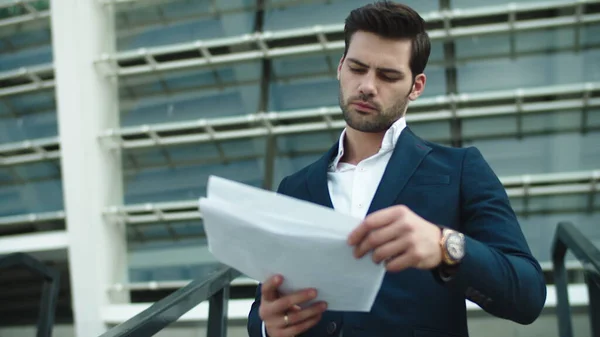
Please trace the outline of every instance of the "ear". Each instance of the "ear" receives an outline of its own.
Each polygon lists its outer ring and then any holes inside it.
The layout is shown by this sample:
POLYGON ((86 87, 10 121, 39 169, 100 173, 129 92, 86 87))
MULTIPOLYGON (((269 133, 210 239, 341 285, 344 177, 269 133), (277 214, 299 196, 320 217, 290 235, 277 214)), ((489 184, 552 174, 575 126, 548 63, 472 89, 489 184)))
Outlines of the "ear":
POLYGON ((412 100, 416 100, 423 92, 425 87, 426 81, 426 75, 422 73, 418 75, 417 75, 415 79, 414 83, 412 87, 412 90, 409 95, 409 99, 412 100))
POLYGON ((343 55, 340 60, 338 65, 337 72, 337 79, 339 82, 340 78, 340 75, 344 60, 345 60, 345 55, 343 55))

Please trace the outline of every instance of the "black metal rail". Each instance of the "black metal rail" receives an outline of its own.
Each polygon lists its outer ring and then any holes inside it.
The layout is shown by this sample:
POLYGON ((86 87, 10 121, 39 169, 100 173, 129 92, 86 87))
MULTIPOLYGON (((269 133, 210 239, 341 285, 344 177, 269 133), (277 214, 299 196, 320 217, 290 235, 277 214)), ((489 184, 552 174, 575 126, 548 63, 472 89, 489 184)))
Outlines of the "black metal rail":
POLYGON ((52 335, 56 309, 60 286, 60 273, 56 270, 46 265, 40 261, 29 255, 24 253, 13 253, 0 258, 0 269, 16 267, 22 267, 41 277, 43 281, 42 295, 40 305, 37 327, 37 337, 51 337, 52 335))
POLYGON ((205 279, 195 280, 154 304, 134 317, 102 334, 101 337, 146 337, 154 335, 175 321, 202 302, 209 300, 209 311, 207 331, 207 336, 214 337, 225 337, 227 326, 227 314, 229 295, 229 286, 232 280, 241 275, 237 270, 224 266, 205 279))
POLYGON ((571 317, 571 311, 568 294, 567 285, 567 276, 565 266, 565 258, 567 251, 571 251, 576 258, 581 262, 584 268, 585 276, 589 297, 589 312, 591 327, 591 337, 600 337, 600 250, 580 231, 571 223, 567 222, 560 222, 557 227, 552 247, 552 256, 554 268, 555 283, 557 295, 557 313, 558 317, 559 336, 564 337, 573 337, 573 331, 571 317))

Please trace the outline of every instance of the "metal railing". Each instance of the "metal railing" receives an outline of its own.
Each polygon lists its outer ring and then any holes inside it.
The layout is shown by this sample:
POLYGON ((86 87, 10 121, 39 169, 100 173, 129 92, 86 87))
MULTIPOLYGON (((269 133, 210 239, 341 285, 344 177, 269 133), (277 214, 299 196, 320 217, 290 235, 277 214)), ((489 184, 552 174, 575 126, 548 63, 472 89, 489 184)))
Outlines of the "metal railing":
POLYGON ((152 336, 176 321, 187 312, 206 300, 209 300, 209 310, 207 330, 207 336, 214 337, 225 337, 227 328, 227 317, 230 283, 242 273, 231 268, 225 266, 204 279, 195 280, 152 305, 148 308, 123 323, 116 326, 99 337, 143 337, 152 336))
POLYGON ((557 227, 552 247, 552 255, 557 296, 557 308, 559 335, 562 337, 573 337, 573 332, 570 306, 567 287, 567 279, 565 265, 565 257, 568 250, 581 262, 584 268, 585 278, 588 290, 589 302, 589 312, 591 327, 591 337, 600 337, 600 250, 579 230, 572 223, 566 222, 560 222, 557 227))
POLYGON ((47 266, 40 261, 31 256, 24 253, 13 253, 0 258, 0 269, 15 267, 21 267, 25 268, 33 273, 42 277, 43 281, 42 295, 40 305, 37 327, 37 337, 51 337, 55 318, 55 314, 58 298, 60 286, 60 273, 56 270, 47 266))

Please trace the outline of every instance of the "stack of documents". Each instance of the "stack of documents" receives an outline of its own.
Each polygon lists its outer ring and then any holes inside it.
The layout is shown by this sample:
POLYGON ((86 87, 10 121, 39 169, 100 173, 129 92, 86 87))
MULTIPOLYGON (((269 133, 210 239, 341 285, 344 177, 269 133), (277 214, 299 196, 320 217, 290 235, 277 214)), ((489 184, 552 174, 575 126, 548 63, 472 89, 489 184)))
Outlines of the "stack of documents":
POLYGON ((315 288, 318 292, 318 298, 301 306, 306 306, 316 301, 328 302, 328 310, 369 312, 378 292, 385 273, 384 265, 373 263, 369 254, 358 260, 353 255, 353 248, 347 244, 348 235, 362 220, 335 211, 329 208, 221 178, 212 176, 208 180, 207 197, 199 200, 199 208, 202 214, 210 252, 221 262, 260 282, 276 274, 283 275, 284 281, 279 293, 286 294, 308 288, 315 288))

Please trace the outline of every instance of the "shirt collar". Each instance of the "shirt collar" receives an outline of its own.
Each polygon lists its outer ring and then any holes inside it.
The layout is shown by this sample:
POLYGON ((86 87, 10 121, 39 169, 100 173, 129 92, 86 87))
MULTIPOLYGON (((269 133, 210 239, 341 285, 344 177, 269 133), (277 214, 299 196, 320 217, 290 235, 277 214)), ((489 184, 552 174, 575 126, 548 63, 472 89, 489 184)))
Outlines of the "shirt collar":
MULTIPOLYGON (((406 122, 405 117, 402 117, 395 122, 394 122, 390 128, 386 132, 382 141, 381 147, 379 153, 387 152, 393 150, 397 143, 399 136, 406 126, 406 122)), ((342 131, 338 141, 338 151, 337 155, 331 163, 330 169, 334 169, 338 167, 340 161, 344 154, 344 141, 346 133, 346 129, 346 128, 342 131)))

